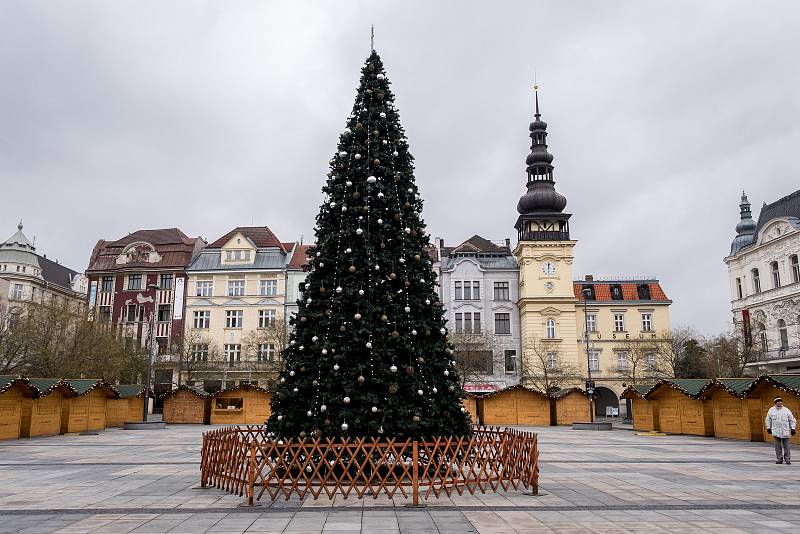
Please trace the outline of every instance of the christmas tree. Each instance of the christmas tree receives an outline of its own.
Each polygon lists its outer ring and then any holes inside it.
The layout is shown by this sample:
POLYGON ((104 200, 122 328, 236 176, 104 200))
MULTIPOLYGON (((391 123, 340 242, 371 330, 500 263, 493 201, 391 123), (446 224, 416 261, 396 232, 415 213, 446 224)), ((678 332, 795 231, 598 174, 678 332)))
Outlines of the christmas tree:
POLYGON ((430 244, 421 215, 422 202, 415 184, 413 161, 380 57, 373 51, 364 65, 354 106, 330 165, 324 200, 317 217, 316 244, 309 258, 309 271, 296 315, 291 319, 294 330, 284 354, 285 367, 272 398, 272 414, 266 425, 277 437, 383 436, 405 438, 470 435, 470 419, 459 403, 463 393, 456 369, 452 347, 448 344, 445 316, 435 288, 436 278, 425 247, 430 244))

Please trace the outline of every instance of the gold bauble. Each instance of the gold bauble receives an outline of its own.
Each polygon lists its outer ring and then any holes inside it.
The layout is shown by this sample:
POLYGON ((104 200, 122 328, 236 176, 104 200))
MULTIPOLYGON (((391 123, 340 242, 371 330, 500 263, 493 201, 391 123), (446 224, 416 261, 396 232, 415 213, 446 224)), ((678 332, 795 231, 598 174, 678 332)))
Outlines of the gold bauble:
POLYGON ((352 273, 356 272, 356 267, 353 265, 351 265, 348 269, 349 272, 352 273))

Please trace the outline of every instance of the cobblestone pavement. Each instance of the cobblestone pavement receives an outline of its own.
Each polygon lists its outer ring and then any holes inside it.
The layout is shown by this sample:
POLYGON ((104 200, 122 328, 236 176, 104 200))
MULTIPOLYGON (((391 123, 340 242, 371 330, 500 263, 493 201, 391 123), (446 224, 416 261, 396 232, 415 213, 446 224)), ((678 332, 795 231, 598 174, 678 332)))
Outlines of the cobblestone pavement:
POLYGON ((320 533, 435 533, 632 532, 800 532, 800 466, 774 465, 772 445, 684 436, 641 436, 626 430, 607 432, 573 431, 567 428, 536 428, 540 434, 541 496, 533 496, 520 492, 446 498, 429 501, 426 509, 406 509, 404 499, 351 499, 265 502, 253 508, 241 507, 242 499, 215 489, 199 489, 200 434, 209 427, 187 425, 152 431, 109 430, 96 435, 62 436, 0 443, 0 532, 47 533, 166 533, 320 533))

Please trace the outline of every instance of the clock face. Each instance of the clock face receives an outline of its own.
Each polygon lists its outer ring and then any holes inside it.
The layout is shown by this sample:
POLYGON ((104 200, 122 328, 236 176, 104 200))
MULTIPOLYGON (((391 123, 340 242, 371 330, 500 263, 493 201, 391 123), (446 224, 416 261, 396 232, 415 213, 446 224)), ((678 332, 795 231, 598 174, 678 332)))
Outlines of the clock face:
POLYGON ((548 276, 553 276, 556 272, 556 267, 555 263, 549 261, 545 261, 542 265, 542 273, 548 276))

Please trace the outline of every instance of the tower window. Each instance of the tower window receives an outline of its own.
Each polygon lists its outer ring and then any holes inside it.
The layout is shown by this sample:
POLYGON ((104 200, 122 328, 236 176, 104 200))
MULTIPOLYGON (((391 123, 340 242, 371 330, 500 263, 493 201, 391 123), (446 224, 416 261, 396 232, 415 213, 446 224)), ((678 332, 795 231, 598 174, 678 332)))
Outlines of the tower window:
POLYGON ((780 345, 782 350, 785 350, 789 348, 787 327, 786 323, 783 319, 779 319, 777 322, 780 340, 780 345))
POLYGON ((618 284, 612 284, 610 287, 610 291, 612 300, 623 300, 623 293, 620 285, 618 284))
POLYGON ((590 284, 584 284, 582 287, 582 292, 586 300, 596 300, 596 296, 594 286, 590 284))
POLYGON ((751 273, 753 281, 753 287, 754 293, 760 293, 761 291, 760 279, 759 274, 759 269, 755 268, 751 270, 751 273))
POLYGON ((800 282, 800 264, 798 261, 798 255, 790 255, 790 260, 792 276, 792 281, 795 283, 800 282))
POLYGON ((637 284, 637 290, 638 296, 640 300, 651 300, 651 295, 650 288, 648 284, 637 284))
POLYGON ((780 276, 779 265, 777 261, 773 261, 771 264, 772 279, 773 283, 773 288, 779 288, 781 285, 780 276))
POLYGON ((555 339, 556 337, 556 328, 555 321, 552 319, 548 319, 546 323, 546 337, 549 339, 555 339))
POLYGON ((742 282, 741 278, 737 277, 736 280, 737 297, 738 299, 742 299, 743 297, 743 293, 742 282))

